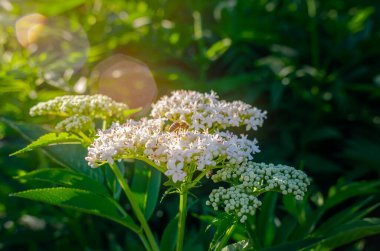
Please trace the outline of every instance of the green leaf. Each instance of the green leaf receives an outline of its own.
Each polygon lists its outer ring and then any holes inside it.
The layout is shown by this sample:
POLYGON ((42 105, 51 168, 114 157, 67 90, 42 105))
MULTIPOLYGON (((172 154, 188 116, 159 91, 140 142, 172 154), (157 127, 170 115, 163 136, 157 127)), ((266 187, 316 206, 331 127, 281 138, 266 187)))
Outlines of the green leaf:
POLYGON ((329 195, 324 204, 313 213, 313 217, 308 217, 307 221, 303 227, 302 232, 306 233, 310 233, 315 227, 317 223, 327 210, 351 198, 358 196, 369 194, 378 193, 378 189, 380 185, 380 181, 365 181, 361 182, 356 182, 332 187, 329 191, 329 195))
POLYGON ((56 3, 50 1, 42 0, 37 0, 38 4, 37 4, 39 12, 40 12, 47 15, 54 16, 59 15, 65 12, 73 9, 76 8, 86 2, 84 1, 86 0, 64 0, 66 1, 60 3, 56 2, 56 3))
POLYGON ((160 189, 161 179, 161 173, 157 170, 149 166, 145 163, 141 161, 136 161, 135 164, 134 174, 133 176, 131 188, 135 195, 138 201, 140 206, 144 212, 145 218, 148 220, 152 215, 156 206, 158 199, 160 189))
POLYGON ((179 215, 177 213, 176 217, 173 218, 166 227, 164 231, 161 239, 160 250, 171 251, 175 249, 176 240, 177 236, 177 231, 178 219, 179 215))
POLYGON ((214 222, 217 227, 216 231, 212 240, 210 244, 209 251, 216 249, 220 244, 220 242, 225 234, 226 234, 227 229, 231 227, 234 223, 234 217, 230 215, 226 214, 223 214, 223 216, 219 218, 215 218, 214 222))
POLYGON ((287 241, 295 229, 297 225, 297 219, 290 215, 288 215, 284 217, 281 222, 281 226, 279 228, 276 232, 274 243, 282 243, 287 241))
POLYGON ((0 121, 4 122, 6 124, 17 132, 22 135, 22 137, 31 142, 45 134, 49 132, 49 131, 39 126, 33 124, 29 124, 20 122, 15 122, 4 118, 0 118, 0 121))
POLYGON ((213 61, 216 60, 225 53, 231 45, 231 39, 229 38, 225 38, 221 40, 220 40, 212 45, 208 50, 207 49, 206 55, 208 59, 213 61))
POLYGON ((274 225, 275 211, 278 194, 276 193, 265 193, 263 201, 263 205, 260 210, 258 214, 258 222, 257 231, 260 235, 259 239, 263 242, 263 246, 270 246, 270 245, 273 241, 275 234, 275 223, 274 225))
POLYGON ((124 110, 123 113, 124 116, 127 117, 136 113, 142 110, 142 109, 140 106, 139 108, 124 110))
POLYGON ((315 246, 317 250, 332 250, 336 248, 352 242, 368 236, 374 235, 380 233, 380 218, 369 218, 342 225, 343 226, 335 228, 335 234, 331 234, 326 238, 319 242, 315 246))
MULTIPOLYGON (((87 153, 87 149, 86 149, 80 145, 55 145, 51 146, 42 148, 45 154, 58 164, 62 166, 79 172, 84 174, 89 177, 103 184, 104 179, 103 174, 100 168, 94 169, 90 168, 84 158, 86 157, 87 153)), ((15 122, 5 119, 0 119, 3 121, 9 126, 17 132, 24 138, 28 141, 32 142, 43 135, 50 132, 47 130, 42 128, 42 127, 31 124, 23 123, 19 122, 15 122)))
POLYGON ((313 234, 317 235, 328 234, 328 231, 331 231, 345 223, 347 223, 358 220, 364 217, 372 211, 376 209, 376 208, 380 206, 380 202, 370 207, 360 210, 361 209, 369 203, 373 198, 374 197, 370 197, 370 198, 365 199, 362 201, 360 201, 338 213, 331 217, 321 225, 318 228, 313 234))
POLYGON ((44 149, 45 153, 54 161, 59 164, 67 168, 80 172, 101 183, 104 181, 104 176, 102 170, 100 169, 104 167, 96 168, 91 168, 85 160, 85 158, 87 155, 87 149, 80 145, 57 145, 53 146, 50 146, 44 149))
POLYGON ((13 196, 34 200, 66 208, 74 209, 86 213, 95 215, 109 219, 121 224, 129 228, 134 231, 139 231, 139 227, 135 224, 130 216, 122 209, 118 203, 108 196, 103 196, 89 191, 78 189, 62 187, 56 187, 54 188, 45 188, 28 190, 11 194, 13 196))
POLYGON ((22 149, 15 152, 10 155, 11 156, 19 154, 36 149, 42 147, 52 145, 62 144, 73 143, 81 143, 82 139, 76 135, 64 132, 60 132, 62 133, 48 133, 40 137, 22 149))
POLYGON ((286 251, 301 250, 304 248, 309 247, 319 242, 319 241, 323 239, 324 238, 306 238, 298 241, 290 242, 289 242, 279 245, 262 249, 262 251, 286 251))
POLYGON ((97 182, 80 173, 75 173, 69 170, 63 169, 41 169, 39 170, 33 171, 21 176, 16 177, 17 179, 28 180, 34 180, 47 182, 55 184, 62 186, 68 186, 72 188, 82 189, 94 192, 103 195, 108 196, 108 192, 104 186, 97 182))

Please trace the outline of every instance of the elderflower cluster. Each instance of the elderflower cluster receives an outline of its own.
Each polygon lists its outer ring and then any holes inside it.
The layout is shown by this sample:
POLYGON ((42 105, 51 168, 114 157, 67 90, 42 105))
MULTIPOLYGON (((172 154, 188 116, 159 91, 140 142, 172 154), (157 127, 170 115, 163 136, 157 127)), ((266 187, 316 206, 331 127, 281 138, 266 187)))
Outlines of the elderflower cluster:
POLYGON ((51 115, 64 116, 83 115, 88 116, 92 118, 100 118, 102 119, 113 118, 116 120, 121 120, 125 118, 124 111, 128 110, 128 106, 123 103, 119 103, 104 95, 96 94, 98 95, 68 95, 57 97, 51 100, 45 102, 41 102, 36 105, 30 109, 30 116, 43 115, 51 115))
POLYGON ((233 186, 228 188, 220 187, 218 189, 214 189, 209 196, 209 200, 206 201, 206 205, 212 206, 215 211, 221 208, 227 213, 236 215, 240 218, 240 222, 244 223, 247 219, 249 215, 254 215, 257 208, 261 206, 261 201, 253 194, 252 190, 248 188, 241 185, 233 186))
POLYGON ((59 131, 74 132, 76 132, 85 131, 94 127, 92 119, 90 117, 81 115, 74 115, 72 116, 67 118, 58 123, 55 128, 59 131))
POLYGON ((233 185, 228 188, 220 187, 212 191, 206 204, 211 206, 217 211, 221 206, 225 212, 238 216, 243 224, 249 215, 253 215, 255 211, 261 204, 257 197, 263 192, 272 191, 280 192, 285 195, 292 194, 298 200, 302 200, 310 183, 309 179, 305 173, 288 166, 261 163, 257 163, 249 161, 238 166, 230 165, 217 171, 212 177, 213 182, 227 182, 233 185))
POLYGON ((307 188, 310 183, 307 175, 303 172, 292 167, 284 165, 278 165, 252 162, 248 162, 237 167, 231 167, 220 169, 212 178, 214 182, 218 182, 225 181, 234 184, 240 184, 244 187, 258 192, 260 193, 266 191, 278 191, 285 195, 290 194, 294 195, 297 200, 302 200, 307 190, 307 188))
POLYGON ((227 163, 238 165, 246 161, 253 159, 253 154, 259 152, 256 140, 250 140, 245 136, 239 137, 231 132, 223 132, 211 134, 206 131, 201 132, 188 130, 183 130, 171 132, 164 129, 165 119, 143 119, 139 121, 129 120, 122 125, 116 123, 109 129, 105 131, 99 131, 95 140, 88 149, 88 154, 86 158, 90 166, 94 167, 105 162, 113 163, 117 159, 132 157, 141 157, 152 161, 158 166, 162 167, 166 175, 172 178, 173 182, 184 181, 187 175, 196 171, 202 171, 227 163))
POLYGON ((229 127, 234 127, 245 126, 247 131, 251 129, 255 130, 259 127, 261 127, 266 116, 266 112, 258 109, 250 105, 240 101, 229 102, 217 99, 219 98, 215 92, 207 93, 201 93, 193 91, 187 91, 183 90, 172 92, 171 96, 164 96, 154 105, 150 115, 155 118, 164 117, 172 121, 179 120, 183 120, 188 122, 191 129, 201 131, 209 129, 225 129, 229 127))

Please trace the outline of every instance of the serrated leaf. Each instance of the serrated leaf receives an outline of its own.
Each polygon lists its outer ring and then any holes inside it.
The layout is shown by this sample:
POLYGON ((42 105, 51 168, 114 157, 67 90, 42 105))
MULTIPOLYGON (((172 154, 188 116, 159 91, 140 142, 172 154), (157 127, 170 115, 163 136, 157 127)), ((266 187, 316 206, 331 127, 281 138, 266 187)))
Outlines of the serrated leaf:
POLYGON ((119 223, 129 228, 134 231, 139 231, 139 227, 135 224, 130 216, 122 209, 118 203, 108 196, 103 196, 86 190, 62 187, 55 187, 53 188, 45 188, 28 190, 11 194, 13 196, 29 199, 46 203, 57 206, 74 209, 86 213, 95 215, 109 219, 119 223))
POLYGON ((21 176, 16 177, 17 179, 42 181, 63 186, 68 186, 72 188, 82 189, 90 191, 107 196, 108 196, 108 191, 104 186, 82 174, 73 172, 65 169, 42 169, 33 171, 21 176))
POLYGON ((144 213, 146 219, 148 220, 152 215, 156 206, 158 199, 160 189, 161 179, 161 173, 157 170, 149 166, 145 163, 141 161, 136 161, 135 164, 134 174, 133 176, 131 188, 135 195, 138 201, 140 206, 144 213))
MULTIPOLYGON (((55 145, 51 146, 42 148, 45 154, 58 164, 62 166, 79 172, 84 174, 89 177, 103 184, 104 178, 101 168, 94 169, 90 168, 84 158, 87 154, 87 150, 80 145, 55 145)), ((49 131, 39 126, 32 124, 18 122, 14 122, 6 119, 0 119, 3 121, 9 126, 21 135, 25 140, 32 142, 43 135, 50 132, 49 131)))
POLYGON ((82 142, 82 139, 76 135, 64 132, 60 132, 62 133, 48 133, 40 137, 22 149, 15 152, 10 155, 11 156, 23 153, 42 147, 52 145, 74 143, 78 144, 82 142))

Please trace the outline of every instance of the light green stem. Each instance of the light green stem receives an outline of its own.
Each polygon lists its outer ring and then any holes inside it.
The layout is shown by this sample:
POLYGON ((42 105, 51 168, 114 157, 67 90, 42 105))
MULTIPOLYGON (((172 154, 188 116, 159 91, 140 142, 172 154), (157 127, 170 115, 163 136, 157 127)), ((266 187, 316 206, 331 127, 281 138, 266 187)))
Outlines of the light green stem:
POLYGON ((102 130, 106 130, 108 125, 107 126, 107 121, 105 118, 102 123, 102 130))
POLYGON ((153 235, 149 226, 148 225, 143 213, 142 212, 134 195, 117 166, 116 163, 112 163, 114 164, 110 164, 110 166, 117 178, 129 201, 136 216, 136 217, 140 223, 146 235, 152 250, 155 251, 159 251, 159 248, 153 235))
POLYGON ((185 229, 186 220, 187 212, 187 207, 188 191, 186 185, 183 185, 180 192, 180 196, 179 213, 178 229, 177 238, 176 251, 181 251, 183 250, 183 246, 185 229))
POLYGON ((225 248, 225 246, 233 232, 236 226, 236 223, 235 223, 231 225, 228 229, 224 235, 222 239, 218 244, 218 245, 215 249, 215 251, 220 251, 224 246, 225 248))
POLYGON ((79 131, 78 135, 83 138, 86 142, 86 146, 89 145, 91 145, 92 141, 90 138, 81 131, 79 131))

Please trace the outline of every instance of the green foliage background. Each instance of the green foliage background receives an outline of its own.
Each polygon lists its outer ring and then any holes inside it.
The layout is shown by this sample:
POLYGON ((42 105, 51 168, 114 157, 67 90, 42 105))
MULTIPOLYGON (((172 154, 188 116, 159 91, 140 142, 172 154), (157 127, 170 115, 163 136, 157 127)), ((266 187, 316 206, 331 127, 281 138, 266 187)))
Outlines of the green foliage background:
MULTIPOLYGON (((380 167, 380 23, 379 2, 371 0, 263 0, 189 1, 160 0, 144 1, 68 0, 62 1, 19 0, 15 1, 1 1, 0 18, 0 113, 3 118, 17 121, 44 122, 28 116, 28 109, 37 102, 70 92, 80 77, 89 77, 92 69, 105 58, 117 54, 124 54, 142 61, 149 67, 156 81, 160 96, 174 89, 214 90, 223 98, 229 100, 239 99, 267 110, 269 115, 264 127, 255 134, 261 145, 262 153, 257 155, 258 160, 277 163, 285 163, 305 170, 313 179, 313 190, 321 198, 338 187, 360 181, 364 190, 354 199, 346 200, 337 208, 327 214, 326 218, 358 201, 369 198, 374 202, 379 200, 378 190, 369 185, 371 181, 379 179, 380 167), (85 64, 59 87, 52 86, 43 77, 39 63, 16 40, 14 25, 19 17, 37 12, 50 18, 64 17, 74 25, 79 23, 87 34, 90 46, 85 64)), ((123 228, 99 218, 37 203, 8 197, 10 193, 22 190, 26 185, 11 178, 26 172, 54 165, 41 151, 25 154, 20 157, 7 157, 11 153, 27 144, 12 128, 0 122, 0 250, 108 250, 133 249, 134 245, 140 245, 123 228), (25 215, 36 217, 45 223, 44 228, 36 229, 25 221, 25 215)), ((188 247, 205 240, 211 241, 211 232, 204 233, 205 223, 195 223, 198 216, 208 211, 200 203, 195 202, 193 218, 189 218, 188 247)), ((170 198, 159 205, 151 222, 158 236, 164 235, 163 229, 175 215, 176 201, 170 198)), ((341 250, 376 250, 376 236, 346 246, 341 250)), ((266 229, 268 235, 261 236, 265 247, 275 243, 277 237, 271 237, 274 231, 266 229)), ((290 211, 291 206, 286 201, 271 210, 275 212, 290 211)), ((204 200, 209 189, 202 189, 197 195, 200 201, 204 200)), ((318 207, 318 198, 314 197, 315 204, 308 205, 313 208, 318 207)), ((380 211, 373 209, 370 214, 374 217, 380 211)), ((268 216, 270 226, 275 221, 268 216)))

